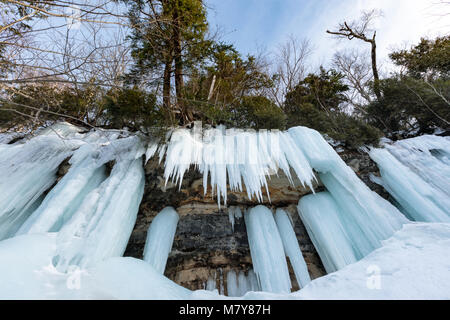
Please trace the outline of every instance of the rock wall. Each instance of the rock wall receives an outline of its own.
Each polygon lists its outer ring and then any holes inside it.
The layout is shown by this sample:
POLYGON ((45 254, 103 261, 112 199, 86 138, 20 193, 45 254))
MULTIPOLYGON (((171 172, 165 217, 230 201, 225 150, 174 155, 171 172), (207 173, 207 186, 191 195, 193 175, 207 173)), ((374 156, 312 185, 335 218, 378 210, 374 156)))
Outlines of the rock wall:
MULTIPOLYGON (((218 207, 216 198, 211 195, 211 189, 204 196, 202 176, 192 169, 184 178, 181 188, 169 182, 166 188, 163 177, 163 169, 155 159, 146 165, 146 187, 137 222, 130 239, 125 255, 142 258, 148 228, 153 218, 166 206, 171 206, 176 209, 180 217, 172 249, 166 266, 165 275, 179 284, 190 289, 205 289, 207 282, 213 283, 220 293, 227 294, 227 273, 231 270, 247 273, 252 267, 252 263, 244 219, 235 219, 233 230, 228 213, 228 206, 239 206, 243 212, 259 203, 248 199, 246 192, 228 192, 227 207, 218 207)), ((272 208, 284 208, 290 215, 294 223, 294 229, 312 279, 325 275, 325 271, 318 255, 297 213, 296 205, 301 197, 312 192, 309 188, 303 187, 297 179, 292 187, 285 175, 281 174, 272 176, 269 182, 270 201, 265 194, 263 204, 272 208)), ((369 178, 370 173, 377 175, 378 170, 367 154, 353 151, 339 153, 344 160, 370 188, 386 197, 387 195, 383 188, 371 182, 369 178)), ((292 269, 289 265, 294 291, 299 289, 292 269)), ((324 191, 320 181, 313 187, 317 191, 324 191)))

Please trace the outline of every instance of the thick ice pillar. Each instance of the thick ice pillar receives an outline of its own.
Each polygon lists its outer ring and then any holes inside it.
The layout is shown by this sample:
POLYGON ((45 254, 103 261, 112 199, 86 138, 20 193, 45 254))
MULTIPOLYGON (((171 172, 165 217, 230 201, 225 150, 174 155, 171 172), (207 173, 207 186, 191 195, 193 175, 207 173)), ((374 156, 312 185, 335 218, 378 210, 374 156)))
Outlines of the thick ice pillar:
POLYGON ((329 192, 321 192, 314 195, 308 195, 301 198, 298 207, 298 213, 305 226, 309 236, 317 251, 327 272, 330 273, 338 270, 358 260, 355 251, 352 247, 351 242, 345 228, 341 222, 339 208, 329 192))
POLYGON ((164 273, 168 257, 172 247, 179 218, 178 214, 173 207, 166 207, 154 218, 148 230, 144 251, 144 260, 151 264, 155 269, 162 274, 164 273))
POLYGON ((295 273, 297 281, 301 288, 307 285, 311 280, 308 271, 307 266, 304 259, 300 248, 298 242, 296 235, 293 229, 292 223, 290 218, 285 211, 281 209, 277 209, 275 216, 276 223, 281 237, 286 255, 288 256, 295 273))
POLYGON ((245 213, 244 217, 246 225, 250 249, 254 270, 259 280, 262 291, 278 293, 289 293, 291 288, 291 283, 282 241, 279 233, 272 213, 267 207, 260 205, 245 213))
POLYGON ((57 269, 63 272, 67 270, 69 266, 74 265, 82 267, 90 266, 109 257, 122 256, 126 248, 130 236, 135 223, 144 188, 145 177, 141 158, 134 160, 122 160, 115 164, 110 175, 99 187, 88 194, 82 204, 69 221, 64 224, 57 236, 57 253, 53 262, 57 269))
POLYGON ((70 162, 72 166, 67 173, 47 195, 41 204, 25 222, 18 231, 17 235, 28 233, 35 233, 56 232, 60 230, 64 223, 70 219, 73 214, 77 210, 88 194, 99 186, 106 178, 105 167, 97 164, 91 156, 95 149, 92 145, 87 144, 76 151, 70 162), (82 159, 77 163, 75 159, 78 153, 83 154, 82 159))

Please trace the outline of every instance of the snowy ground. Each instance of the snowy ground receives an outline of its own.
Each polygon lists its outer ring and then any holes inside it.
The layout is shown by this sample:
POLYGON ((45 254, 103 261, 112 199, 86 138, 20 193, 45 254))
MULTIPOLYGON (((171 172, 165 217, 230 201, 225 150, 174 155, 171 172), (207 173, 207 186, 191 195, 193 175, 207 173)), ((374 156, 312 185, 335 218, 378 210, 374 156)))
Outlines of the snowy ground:
MULTIPOLYGON (((76 269, 70 270, 67 274, 59 273, 52 265, 52 258, 56 249, 55 234, 25 235, 0 241, 0 299, 228 299, 210 291, 190 291, 179 286, 156 271, 149 263, 133 258, 111 258, 86 270, 76 269)), ((249 292, 242 299, 450 299, 450 224, 442 223, 414 223, 406 225, 391 238, 383 242, 383 246, 356 263, 349 265, 338 271, 313 281, 303 289, 291 294, 275 294, 260 292, 249 292)))

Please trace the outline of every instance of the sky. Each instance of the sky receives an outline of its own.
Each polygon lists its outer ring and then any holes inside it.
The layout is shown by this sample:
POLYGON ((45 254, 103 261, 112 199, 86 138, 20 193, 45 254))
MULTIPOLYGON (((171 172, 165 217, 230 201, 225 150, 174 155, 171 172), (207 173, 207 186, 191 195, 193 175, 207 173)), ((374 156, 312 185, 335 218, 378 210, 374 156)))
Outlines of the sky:
POLYGON ((378 56, 381 64, 388 63, 388 55, 393 49, 411 45, 418 42, 421 37, 431 37, 450 34, 450 14, 444 17, 443 12, 450 13, 450 5, 435 4, 440 0, 205 0, 208 8, 208 20, 211 27, 220 26, 223 40, 233 43, 238 50, 245 54, 255 54, 259 48, 272 53, 290 35, 300 38, 306 38, 311 41, 315 50, 311 63, 318 66, 322 64, 327 66, 335 51, 357 46, 368 49, 368 44, 357 40, 336 40, 325 32, 328 29, 332 30, 339 22, 345 19, 351 21, 359 17, 362 10, 379 9, 383 11, 384 16, 376 21, 378 56))

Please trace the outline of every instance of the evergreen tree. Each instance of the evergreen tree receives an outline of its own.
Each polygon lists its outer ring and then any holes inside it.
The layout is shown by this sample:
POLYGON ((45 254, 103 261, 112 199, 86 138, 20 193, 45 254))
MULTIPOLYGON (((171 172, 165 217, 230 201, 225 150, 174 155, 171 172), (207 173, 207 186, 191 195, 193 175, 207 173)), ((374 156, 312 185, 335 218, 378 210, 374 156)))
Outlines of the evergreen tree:
POLYGON ((343 83, 343 75, 333 69, 327 70, 321 67, 319 74, 310 74, 295 87, 293 91, 287 93, 285 101, 284 108, 287 118, 287 126, 290 127, 300 125, 315 129, 322 133, 326 134, 332 138, 344 142, 349 148, 355 148, 365 144, 369 144, 376 145, 381 134, 378 130, 361 120, 345 112, 342 107, 346 100, 344 93, 348 90, 348 86, 343 83))
POLYGON ((129 7, 129 17, 133 28, 132 41, 132 55, 135 60, 135 65, 129 77, 135 82, 148 81, 147 75, 153 78, 155 74, 162 74, 163 90, 163 104, 166 109, 170 109, 172 115, 176 111, 179 115, 179 122, 185 123, 193 120, 193 112, 185 101, 184 76, 188 70, 202 59, 210 44, 205 38, 208 27, 204 5, 201 0, 123 0, 129 7), (173 75, 174 77, 176 96, 176 109, 171 107, 171 80, 173 75))
POLYGON ((394 51, 390 56, 394 63, 405 68, 401 72, 381 81, 380 86, 382 93, 382 98, 371 103, 367 108, 368 116, 372 123, 384 131, 388 135, 402 131, 408 133, 432 133, 437 127, 448 130, 450 126, 450 36, 437 38, 433 40, 421 39, 420 43, 409 50, 394 51))

